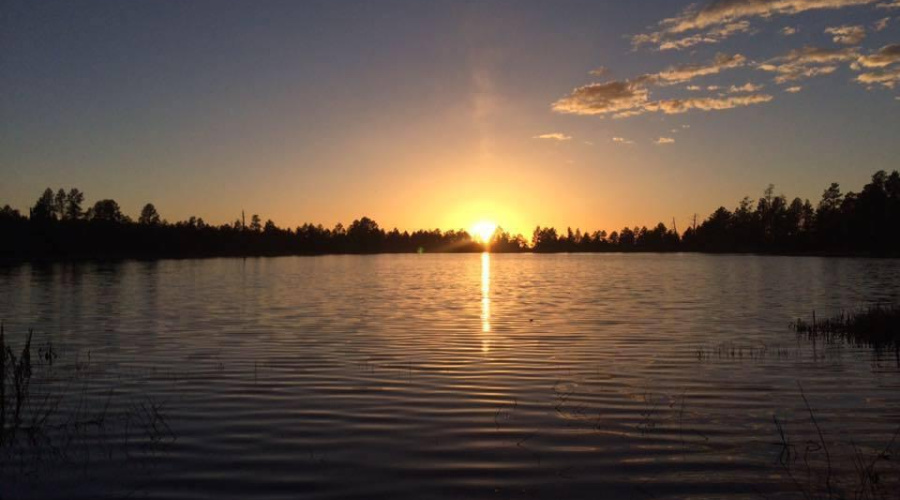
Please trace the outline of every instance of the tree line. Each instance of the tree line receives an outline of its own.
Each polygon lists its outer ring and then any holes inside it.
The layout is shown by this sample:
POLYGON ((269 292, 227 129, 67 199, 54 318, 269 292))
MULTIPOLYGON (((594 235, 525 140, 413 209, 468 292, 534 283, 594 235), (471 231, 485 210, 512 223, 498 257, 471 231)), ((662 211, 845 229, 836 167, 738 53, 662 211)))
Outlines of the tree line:
POLYGON ((585 231, 568 229, 563 233, 552 227, 536 227, 530 239, 498 229, 487 245, 463 230, 420 230, 412 232, 383 228, 366 216, 345 227, 341 223, 332 228, 307 223, 293 228, 282 228, 253 214, 248 224, 243 215, 230 224, 211 225, 196 217, 172 223, 162 218, 153 204, 145 204, 136 221, 124 214, 116 201, 105 198, 84 209, 85 194, 77 189, 45 190, 26 215, 6 204, 0 211, 0 257, 12 259, 137 258, 448 252, 480 252, 489 247, 492 252, 725 252, 788 254, 842 254, 900 256, 900 173, 878 171, 860 192, 842 193, 838 183, 831 183, 815 206, 810 201, 776 195, 771 184, 759 199, 743 198, 732 211, 722 206, 701 222, 695 221, 681 233, 660 223, 654 227, 626 228, 616 231, 585 231))

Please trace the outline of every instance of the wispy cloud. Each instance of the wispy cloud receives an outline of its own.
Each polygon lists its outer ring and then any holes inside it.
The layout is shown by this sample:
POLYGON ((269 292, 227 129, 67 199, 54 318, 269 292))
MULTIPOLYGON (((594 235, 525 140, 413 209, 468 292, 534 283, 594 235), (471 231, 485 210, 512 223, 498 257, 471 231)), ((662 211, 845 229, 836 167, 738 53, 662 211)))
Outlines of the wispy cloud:
POLYGON ((610 70, 604 66, 600 66, 600 67, 593 69, 589 71, 589 74, 596 77, 603 77, 607 76, 610 72, 610 70))
POLYGON ((792 36, 797 34, 799 30, 795 27, 793 27, 787 26, 789 27, 785 27, 780 30, 780 34, 784 36, 792 36))
POLYGON ((784 83, 832 73, 838 69, 837 63, 852 61, 859 57, 858 50, 854 48, 832 49, 809 47, 805 47, 801 49, 794 49, 784 56, 772 59, 757 66, 760 70, 777 73, 775 79, 776 83, 784 83))
POLYGON ((572 139, 572 136, 557 132, 552 133, 547 133, 539 135, 533 136, 534 139, 548 140, 559 141, 568 141, 572 139))
POLYGON ((879 85, 889 89, 894 89, 900 82, 900 67, 887 70, 881 70, 870 72, 862 73, 855 78, 859 83, 873 87, 879 85))
POLYGON ((738 21, 740 22, 729 23, 719 27, 711 29, 705 32, 671 40, 660 41, 658 47, 660 51, 671 50, 679 50, 702 44, 714 44, 726 39, 737 33, 746 33, 750 32, 750 23, 747 21, 738 21))
POLYGON ((887 28, 892 19, 891 17, 885 17, 878 20, 873 24, 873 31, 878 32, 882 31, 887 28))
POLYGON ((833 36, 833 42, 846 45, 858 45, 866 36, 866 29, 860 25, 842 25, 844 26, 830 27, 825 29, 825 33, 833 36))
POLYGON ((900 44, 890 44, 882 47, 873 53, 860 56, 857 60, 854 69, 865 68, 882 68, 900 62, 900 44))
POLYGON ((732 85, 728 90, 728 93, 748 93, 757 92, 763 89, 765 86, 748 82, 743 85, 739 86, 732 85))
POLYGON ((667 145, 676 143, 674 138, 665 137, 661 137, 656 140, 653 142, 657 145, 667 145))
MULTIPOLYGON (((718 54, 713 61, 703 64, 690 64, 673 66, 661 72, 639 76, 633 80, 617 81, 591 84, 576 88, 568 95, 556 101, 552 106, 554 112, 583 115, 610 115, 614 118, 627 118, 651 112, 661 112, 667 114, 682 113, 691 110, 715 110, 726 109, 769 101, 772 96, 758 94, 745 96, 724 98, 702 97, 687 99, 670 99, 651 102, 649 87, 653 85, 666 86, 687 82, 704 76, 717 74, 724 70, 741 67, 747 65, 747 59, 742 55, 718 54)), ((759 89, 751 84, 742 91, 754 92, 759 89)), ((707 91, 720 91, 720 86, 706 86, 707 91)), ((699 87, 689 86, 688 89, 699 91, 699 87)))
MULTIPOLYGON (((631 39, 635 46, 650 44, 663 44, 675 37, 682 38, 684 34, 713 28, 755 18, 771 18, 778 15, 791 15, 814 10, 831 10, 860 5, 874 4, 878 0, 713 0, 703 5, 696 4, 689 7, 673 18, 665 19, 659 23, 657 31, 636 35, 631 39)), ((891 5, 900 3, 900 0, 892 0, 891 5)))
POLYGON ((553 111, 562 113, 584 115, 601 115, 622 112, 641 107, 649 101, 649 92, 645 86, 636 82, 624 81, 611 81, 611 82, 591 84, 576 88, 568 95, 556 101, 552 106, 553 111))
POLYGON ((614 142, 620 144, 630 145, 634 144, 634 141, 621 137, 613 137, 612 140, 614 142))
POLYGON ((774 98, 770 95, 760 94, 752 94, 752 95, 715 98, 708 97, 702 98, 674 99, 662 100, 651 103, 645 106, 645 109, 649 111, 658 111, 667 114, 678 114, 687 112, 691 110, 696 110, 709 111, 730 109, 768 102, 774 98))
POLYGON ((658 73, 645 75, 638 80, 661 85, 671 85, 690 81, 696 78, 711 75, 717 74, 724 70, 736 68, 744 66, 747 61, 746 57, 740 54, 729 55, 720 53, 711 62, 704 64, 689 64, 673 66, 665 70, 658 73))
MULTIPOLYGON (((753 68, 773 74, 774 83, 784 85, 783 92, 798 93, 804 89, 799 83, 808 78, 831 74, 848 65, 859 72, 855 81, 873 88, 893 88, 900 83, 893 63, 900 61, 900 45, 888 45, 868 54, 860 46, 868 34, 885 30, 893 18, 885 17, 873 22, 832 26, 823 29, 833 42, 847 46, 826 48, 807 46, 791 50, 782 56, 756 62, 741 54, 718 53, 712 61, 674 64, 659 72, 581 86, 552 103, 554 112, 581 115, 590 115, 620 119, 655 113, 671 115, 695 111, 718 111, 767 103, 775 100, 761 83, 717 82, 704 85, 697 80, 722 74, 728 70, 743 68, 753 68)), ((757 19, 766 19, 815 11, 837 10, 857 6, 868 6, 870 10, 900 8, 900 0, 701 0, 673 17, 659 21, 655 29, 632 37, 634 46, 652 45, 661 50, 685 49, 700 44, 714 44, 739 33, 756 33, 752 23, 757 19)), ((801 26, 794 24, 776 30, 783 36, 793 36, 801 31, 801 26)), ((591 75, 601 77, 609 74, 605 66, 591 71, 591 75)))

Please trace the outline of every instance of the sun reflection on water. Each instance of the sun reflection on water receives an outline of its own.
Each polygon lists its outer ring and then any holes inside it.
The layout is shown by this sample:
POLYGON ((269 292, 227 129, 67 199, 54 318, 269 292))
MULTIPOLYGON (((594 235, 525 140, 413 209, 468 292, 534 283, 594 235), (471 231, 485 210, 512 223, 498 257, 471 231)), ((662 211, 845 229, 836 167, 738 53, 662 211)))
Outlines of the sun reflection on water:
MULTIPOLYGON (((484 251, 481 258, 481 311, 482 333, 490 333, 491 329, 490 318, 490 254, 484 251)), ((482 351, 487 353, 490 349, 490 338, 486 337, 482 339, 482 351)))

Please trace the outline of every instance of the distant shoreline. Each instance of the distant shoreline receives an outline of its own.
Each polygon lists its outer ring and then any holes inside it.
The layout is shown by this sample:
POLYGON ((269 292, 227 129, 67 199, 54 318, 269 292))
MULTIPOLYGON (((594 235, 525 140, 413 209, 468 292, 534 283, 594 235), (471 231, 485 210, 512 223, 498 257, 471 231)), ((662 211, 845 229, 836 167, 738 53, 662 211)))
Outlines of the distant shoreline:
POLYGON ((277 256, 298 255, 346 255, 424 253, 480 253, 488 249, 494 253, 686 253, 897 258, 900 254, 900 172, 877 171, 859 193, 842 193, 838 184, 831 183, 816 206, 807 200, 776 195, 771 184, 757 201, 745 196, 733 211, 721 206, 703 221, 696 219, 683 232, 660 223, 653 227, 626 227, 612 232, 536 226, 530 238, 495 228, 492 234, 473 235, 465 230, 387 230, 368 217, 361 217, 345 227, 340 223, 331 228, 308 223, 292 228, 283 228, 254 214, 247 219, 244 213, 233 222, 214 226, 197 217, 171 223, 162 218, 153 204, 146 204, 136 221, 122 212, 116 200, 102 199, 83 210, 84 194, 77 189, 45 189, 26 215, 6 204, 0 210, 0 260, 39 261, 277 256))
MULTIPOLYGON (((194 260, 235 259, 258 259, 296 257, 359 257, 431 255, 478 255, 485 251, 441 251, 436 252, 388 252, 366 253, 284 253, 239 255, 235 254, 180 255, 138 256, 71 256, 52 258, 43 257, 31 258, 0 257, 0 266, 13 266, 27 264, 64 264, 146 262, 194 260)), ((560 251, 556 252, 536 251, 501 252, 487 251, 487 253, 499 255, 668 255, 738 256, 755 257, 791 257, 795 258, 816 257, 820 258, 889 259, 900 259, 900 254, 841 253, 835 252, 800 253, 729 252, 691 251, 642 251, 638 250, 626 251, 616 250, 612 251, 588 252, 570 252, 560 251)))

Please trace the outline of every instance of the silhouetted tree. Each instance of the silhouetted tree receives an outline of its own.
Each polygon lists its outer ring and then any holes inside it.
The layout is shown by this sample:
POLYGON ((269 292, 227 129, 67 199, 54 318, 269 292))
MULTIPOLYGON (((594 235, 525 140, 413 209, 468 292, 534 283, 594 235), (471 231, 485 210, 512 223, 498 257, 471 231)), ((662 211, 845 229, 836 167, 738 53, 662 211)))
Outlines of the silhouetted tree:
POLYGON ((358 253, 369 253, 376 252, 380 250, 383 237, 383 233, 376 222, 364 216, 360 219, 354 220, 347 230, 347 238, 351 251, 358 253))
POLYGON ((730 237, 733 228, 732 219, 732 214, 725 207, 720 207, 705 221, 698 227, 697 232, 698 247, 702 250, 715 252, 728 251, 733 251, 735 248, 730 237))
POLYGON ((31 218, 37 221, 55 220, 55 201, 53 191, 48 186, 36 202, 31 211, 31 218))
POLYGON ((142 209, 137 223, 144 225, 156 225, 160 223, 160 217, 155 207, 152 203, 147 203, 142 209))
POLYGON ((66 196, 65 203, 65 220, 77 220, 81 218, 83 214, 82 205, 84 198, 84 194, 79 190, 73 187, 66 196))
POLYGON ((537 252, 555 252, 560 250, 559 239, 557 232, 555 228, 543 228, 539 226, 534 230, 532 237, 532 248, 537 252))
POLYGON ((633 247, 636 241, 636 236, 635 231, 625 226, 619 233, 619 247, 624 249, 629 250, 633 247))
POLYGON ((249 225, 249 229, 254 232, 260 232, 262 229, 261 220, 258 214, 253 214, 251 218, 251 224, 249 225))
POLYGON ((0 208, 0 221, 7 222, 26 220, 21 214, 18 210, 14 209, 7 204, 0 208))
POLYGON ((117 202, 110 199, 98 200, 89 211, 89 219, 93 221, 104 222, 124 223, 129 220, 123 215, 117 202))
POLYGON ((54 198, 53 209, 54 217, 61 220, 65 218, 66 199, 67 197, 66 193, 64 189, 60 188, 57 192, 54 198))

